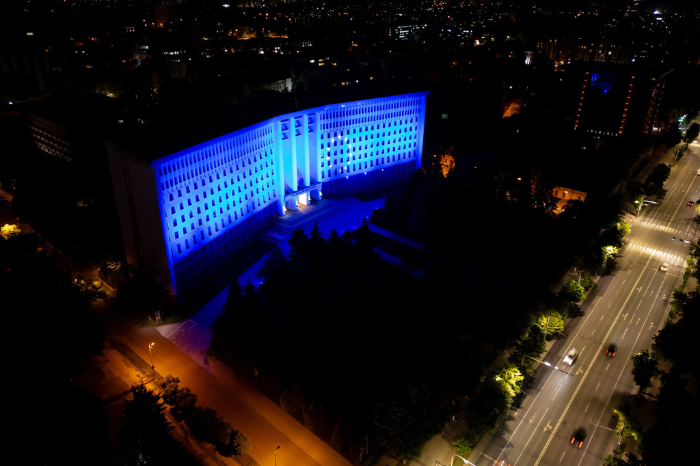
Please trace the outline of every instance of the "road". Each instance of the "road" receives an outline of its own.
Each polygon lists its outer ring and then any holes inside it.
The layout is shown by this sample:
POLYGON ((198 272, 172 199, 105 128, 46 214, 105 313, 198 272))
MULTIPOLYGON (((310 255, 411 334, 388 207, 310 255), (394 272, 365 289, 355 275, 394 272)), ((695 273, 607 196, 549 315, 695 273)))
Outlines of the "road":
POLYGON ((261 466, 350 466, 349 462, 244 381, 238 379, 221 363, 215 364, 207 370, 198 364, 153 327, 137 327, 128 322, 103 301, 93 306, 92 311, 102 323, 108 338, 115 339, 128 346, 145 361, 150 361, 148 344, 154 341, 153 360, 156 371, 163 376, 170 374, 180 378, 182 387, 187 387, 198 396, 198 405, 211 407, 235 428, 249 437, 252 445, 251 457, 261 466), (281 446, 275 462, 274 450, 277 446, 281 446))
POLYGON ((650 346, 653 338, 668 317, 669 305, 667 299, 681 283, 689 247, 679 239, 696 240, 698 226, 692 222, 694 208, 686 206, 686 201, 700 199, 700 177, 696 174, 700 165, 700 147, 692 144, 685 156, 677 163, 665 185, 667 193, 661 204, 644 208, 639 219, 632 220, 632 231, 618 257, 618 266, 612 275, 600 278, 596 291, 583 304, 584 315, 572 321, 566 329, 567 338, 559 339, 545 358, 553 367, 540 365, 530 386, 524 389, 528 395, 519 409, 510 411, 510 416, 500 425, 496 434, 484 437, 468 459, 479 466, 491 465, 504 459, 504 464, 523 466, 554 465, 600 466, 604 457, 617 447, 617 438, 611 428, 612 410, 621 404, 625 397, 638 391, 631 373, 631 355, 650 346), (582 449, 570 444, 572 433, 578 427, 586 428, 587 436, 582 449), (571 348, 579 350, 579 356, 573 366, 565 366, 561 361, 571 348), (619 347, 614 359, 603 354, 610 343, 614 343, 619 347), (670 263, 668 273, 658 270, 662 263, 670 263))

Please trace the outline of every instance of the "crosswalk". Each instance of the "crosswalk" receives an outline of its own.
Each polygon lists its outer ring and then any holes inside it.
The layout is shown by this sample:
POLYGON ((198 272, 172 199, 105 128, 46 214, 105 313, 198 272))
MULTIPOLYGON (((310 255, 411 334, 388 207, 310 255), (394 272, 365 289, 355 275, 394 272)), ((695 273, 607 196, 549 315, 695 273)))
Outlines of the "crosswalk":
POLYGON ((626 246, 637 251, 643 251, 656 256, 660 259, 663 259, 671 265, 683 265, 686 261, 686 255, 680 254, 678 252, 654 247, 645 243, 638 243, 632 242, 626 246))
POLYGON ((677 229, 673 228, 663 225, 650 222, 646 221, 640 221, 639 223, 640 225, 659 230, 664 231, 670 233, 679 233, 681 232, 677 229))

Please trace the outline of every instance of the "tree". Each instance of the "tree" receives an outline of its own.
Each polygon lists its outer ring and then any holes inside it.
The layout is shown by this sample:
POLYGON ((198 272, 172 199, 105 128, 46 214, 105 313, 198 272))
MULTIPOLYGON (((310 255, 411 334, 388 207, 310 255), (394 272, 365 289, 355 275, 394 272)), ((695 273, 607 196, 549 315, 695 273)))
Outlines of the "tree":
POLYGON ((319 429, 323 430, 327 428, 328 426, 328 416, 327 411, 324 405, 319 406, 318 415, 318 423, 319 429))
POLYGON ((343 453, 348 447, 347 442, 345 438, 342 419, 339 419, 336 423, 332 434, 331 441, 331 446, 337 451, 343 453))
POLYGON ((233 316, 236 312, 240 310, 240 307, 243 301, 243 289, 237 279, 234 279, 229 288, 226 301, 222 308, 222 315, 233 316))
POLYGON ((525 336, 521 337, 515 352, 512 355, 510 361, 522 365, 521 370, 524 372, 530 372, 534 362, 532 358, 539 359, 541 355, 546 349, 546 343, 543 329, 542 331, 538 325, 532 325, 530 329, 525 336))
POLYGON ((222 424, 222 420, 212 408, 206 407, 204 408, 197 406, 192 411, 185 419, 187 425, 194 436, 199 439, 217 445, 222 424))
POLYGON ((355 245, 355 249, 360 257, 364 259, 372 255, 374 250, 373 248, 372 233, 369 227, 369 219, 364 218, 361 226, 354 231, 355 245))
POLYGON ((280 394, 280 407, 286 412, 293 415, 299 411, 301 407, 301 403, 299 403, 297 398, 294 393, 287 389, 284 389, 280 394))
POLYGON ((584 294, 584 288, 575 280, 571 280, 566 283, 559 293, 560 297, 570 302, 575 303, 582 301, 587 297, 584 294))
POLYGON ((169 374, 164 381, 160 383, 163 394, 162 397, 164 402, 172 406, 176 404, 179 391, 179 385, 180 379, 169 374))
POLYGON ((579 221, 583 218, 583 214, 585 210, 583 201, 580 201, 571 199, 567 201, 563 211, 559 215, 559 219, 563 221, 570 222, 579 221))
POLYGON ((318 224, 317 219, 314 219, 314 225, 310 233, 310 240, 316 242, 323 241, 324 239, 320 228, 318 224))
POLYGON ((303 415, 304 421, 304 426, 312 432, 316 432, 318 428, 319 424, 319 416, 318 411, 315 405, 315 401, 313 401, 306 410, 303 415))
POLYGON ((640 394, 651 385, 651 380, 658 375, 659 372, 657 366, 657 362, 652 358, 650 353, 646 349, 637 353, 631 357, 633 364, 632 374, 635 382, 640 388, 640 394))
POLYGON ((302 249, 309 239, 304 230, 300 228, 295 228, 297 229, 293 230, 290 238, 288 242, 290 246, 289 256, 294 257, 297 252, 302 249))
POLYGON ((423 447, 435 433, 439 432, 442 426, 437 417, 439 410, 434 396, 424 384, 409 383, 399 394, 389 401, 380 402, 375 409, 374 424, 379 436, 379 443, 389 449, 400 458, 411 460, 419 458, 423 447))
POLYGON ((160 401, 160 396, 148 390, 144 385, 131 387, 133 398, 126 401, 121 418, 122 424, 118 434, 122 457, 129 465, 163 464, 164 449, 166 450, 172 438, 168 433, 172 428, 163 414, 165 407, 160 401))
POLYGON ((535 208, 539 208, 544 209, 545 212, 549 212, 555 208, 557 204, 557 199, 554 197, 553 192, 554 186, 550 181, 542 176, 537 176, 535 179, 535 185, 533 191, 532 198, 535 208))
POLYGON ((0 236, 6 240, 21 233, 21 230, 17 225, 13 224, 7 224, 1 227, 0 228, 0 236))
POLYGON ((227 422, 222 422, 219 429, 217 442, 216 443, 216 449, 221 455, 226 457, 237 456, 251 452, 250 440, 244 435, 234 428, 227 422))
POLYGON ((512 400, 520 391, 524 378, 519 369, 513 364, 506 364, 494 378, 495 381, 500 383, 512 403, 512 400))
POLYGON ((646 194, 651 194, 655 192, 659 189, 663 187, 664 182, 669 178, 671 170, 670 166, 662 163, 660 163, 654 167, 653 171, 647 178, 645 182, 645 186, 644 190, 646 194))
POLYGON ((615 456, 611 454, 607 454, 604 459, 602 463, 603 466, 624 466, 624 462, 622 458, 615 456))
POLYGON ((127 277, 126 281, 119 284, 116 297, 115 302, 120 309, 126 312, 152 311, 162 307, 165 299, 168 295, 167 287, 163 284, 157 281, 155 270, 152 265, 141 264, 137 267, 126 265, 124 267, 127 277))
POLYGON ((686 132, 685 139, 687 142, 691 142, 697 139, 700 134, 700 125, 697 123, 693 123, 688 129, 686 132))
POLYGON ((554 333, 561 332, 564 328, 565 320, 561 314, 553 309, 548 310, 540 316, 538 318, 535 324, 536 327, 543 331, 546 335, 550 335, 554 333))

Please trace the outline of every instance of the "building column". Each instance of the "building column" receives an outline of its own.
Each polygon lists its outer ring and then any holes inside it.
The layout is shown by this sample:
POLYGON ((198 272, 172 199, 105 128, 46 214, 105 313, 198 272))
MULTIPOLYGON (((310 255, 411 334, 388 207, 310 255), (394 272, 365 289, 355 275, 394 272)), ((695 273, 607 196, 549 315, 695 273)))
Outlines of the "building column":
POLYGON ((273 147, 277 161, 277 168, 275 178, 277 184, 276 189, 278 198, 276 205, 277 216, 284 216, 285 212, 285 180, 284 159, 282 139, 281 122, 277 121, 273 123, 273 139, 274 143, 273 147))
POLYGON ((308 115, 304 113, 303 118, 302 131, 302 135, 304 143, 304 152, 303 154, 304 158, 303 162, 305 186, 310 186, 312 182, 311 176, 310 165, 310 146, 312 142, 310 139, 309 128, 308 115))
POLYGON ((424 134, 425 117, 426 109, 426 102, 427 96, 423 95, 420 98, 420 112, 418 120, 418 126, 416 160, 416 169, 420 169, 421 167, 423 150, 424 134))

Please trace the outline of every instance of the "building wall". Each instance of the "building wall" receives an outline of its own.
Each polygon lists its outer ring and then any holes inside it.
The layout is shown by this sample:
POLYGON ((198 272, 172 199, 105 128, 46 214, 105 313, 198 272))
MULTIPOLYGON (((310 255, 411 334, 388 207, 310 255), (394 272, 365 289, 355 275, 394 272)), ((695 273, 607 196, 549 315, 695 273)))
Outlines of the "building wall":
POLYGON ((26 119, 30 137, 34 144, 41 150, 53 156, 68 162, 73 162, 73 152, 72 147, 67 129, 63 126, 31 113, 24 113, 26 119))
POLYGON ((128 261, 134 263, 141 259, 154 265, 161 281, 170 284, 173 294, 186 289, 230 257, 278 215, 325 194, 350 194, 381 186, 410 176, 421 164, 427 92, 323 106, 282 115, 150 162, 139 161, 112 143, 107 145, 128 261))

